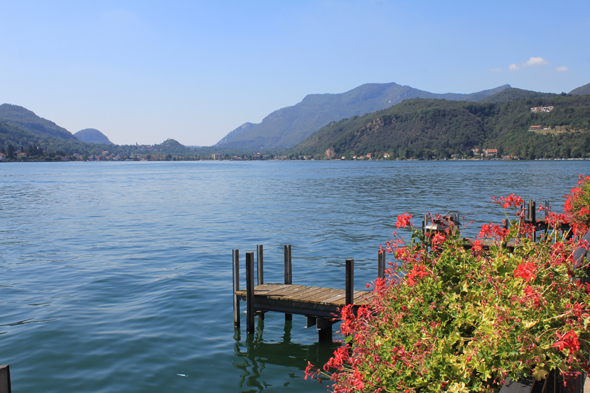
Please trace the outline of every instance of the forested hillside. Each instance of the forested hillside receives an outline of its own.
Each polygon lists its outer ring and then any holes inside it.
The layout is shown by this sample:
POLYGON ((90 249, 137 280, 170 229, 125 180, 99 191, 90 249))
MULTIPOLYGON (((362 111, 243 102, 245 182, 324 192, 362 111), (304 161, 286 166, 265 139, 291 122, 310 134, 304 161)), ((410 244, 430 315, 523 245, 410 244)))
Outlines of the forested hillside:
POLYGON ((452 101, 414 99, 405 101, 393 107, 370 114, 332 123, 292 149, 291 154, 311 155, 316 157, 388 153, 393 158, 449 157, 454 154, 470 155, 473 148, 498 149, 498 155, 504 154, 526 158, 561 157, 582 157, 590 153, 590 96, 569 96, 553 95, 545 98, 528 98, 502 103, 476 103, 452 101), (530 131, 530 126, 540 126, 544 128, 554 128, 561 125, 558 132, 543 134, 530 131), (555 107, 551 112, 532 113, 531 107, 555 107))
POLYGON ((45 137, 53 137, 66 140, 77 141, 78 139, 68 131, 52 122, 38 116, 33 112, 25 108, 19 106, 8 104, 2 104, 0 107, 0 120, 3 120, 7 123, 22 129, 38 136, 45 137))
POLYGON ((486 97, 477 102, 484 103, 503 103, 518 100, 524 98, 547 98, 556 96, 558 94, 550 93, 543 93, 534 91, 526 90, 515 88, 508 88, 490 96, 486 97))

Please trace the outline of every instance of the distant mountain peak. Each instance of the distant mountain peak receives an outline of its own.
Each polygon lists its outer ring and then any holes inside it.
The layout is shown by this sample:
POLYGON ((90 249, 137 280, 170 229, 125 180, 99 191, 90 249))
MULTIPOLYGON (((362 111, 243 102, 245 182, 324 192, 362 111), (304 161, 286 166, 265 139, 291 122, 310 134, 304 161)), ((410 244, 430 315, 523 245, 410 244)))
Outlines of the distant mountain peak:
POLYGON ((83 142, 99 144, 114 144, 103 133, 96 129, 91 128, 87 128, 79 131, 74 134, 76 138, 83 142))
POLYGON ((310 94, 305 96, 302 101, 295 105, 277 110, 266 116, 260 124, 246 123, 228 134, 215 145, 219 147, 240 148, 286 148, 291 147, 302 141, 324 126, 332 122, 381 110, 392 106, 404 100, 414 98, 422 98, 473 101, 477 101, 510 87, 506 85, 470 94, 456 94, 452 93, 436 94, 391 82, 389 83, 366 83, 343 93, 331 94, 310 94))
POLYGON ((581 86, 569 92, 568 94, 573 95, 585 95, 590 94, 590 83, 587 84, 582 86, 581 86))

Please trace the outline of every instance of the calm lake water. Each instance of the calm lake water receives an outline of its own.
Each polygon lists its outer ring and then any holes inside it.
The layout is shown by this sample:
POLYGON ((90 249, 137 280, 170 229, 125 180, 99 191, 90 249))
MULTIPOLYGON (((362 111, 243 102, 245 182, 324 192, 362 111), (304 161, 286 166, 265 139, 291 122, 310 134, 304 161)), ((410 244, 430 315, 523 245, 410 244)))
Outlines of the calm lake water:
POLYGON ((297 316, 287 325, 282 314, 269 313, 255 336, 246 336, 243 318, 241 331, 233 331, 231 249, 240 248, 241 260, 260 243, 265 247, 265 282, 282 282, 283 244, 293 244, 293 282, 299 284, 344 288, 344 259, 355 258, 355 286, 358 291, 376 276, 378 246, 392 237, 396 215, 408 212, 413 214, 457 212, 476 223, 465 230, 471 236, 481 224, 502 221, 504 214, 489 198, 514 192, 526 199, 547 200, 560 212, 564 196, 576 183, 578 174, 589 174, 589 161, 529 162, 320 162, 101 162, 0 164, 0 364, 10 364, 14 392, 324 392, 327 386, 303 380, 307 360, 318 365, 326 361, 334 345, 319 343, 315 328, 304 329, 305 318, 297 316))

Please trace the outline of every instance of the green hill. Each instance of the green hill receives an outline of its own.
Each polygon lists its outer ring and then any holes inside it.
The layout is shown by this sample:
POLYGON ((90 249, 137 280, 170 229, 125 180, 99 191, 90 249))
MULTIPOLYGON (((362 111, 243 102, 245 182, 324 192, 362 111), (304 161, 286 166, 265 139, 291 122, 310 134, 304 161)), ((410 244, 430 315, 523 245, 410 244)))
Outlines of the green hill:
POLYGON ((74 136, 81 141, 89 143, 93 143, 109 145, 113 144, 103 133, 95 129, 89 128, 87 129, 81 130, 75 133, 74 136))
POLYGON ((302 141, 330 122, 361 115, 390 107, 410 98, 424 98, 454 100, 476 101, 510 87, 506 85, 493 89, 470 94, 457 94, 453 93, 437 94, 394 83, 385 84, 365 84, 342 94, 312 94, 307 96, 298 104, 278 110, 270 114, 259 124, 252 125, 248 123, 233 131, 214 146, 218 147, 266 149, 281 148, 288 148, 302 141))
POLYGON ((481 103, 503 103, 507 102, 514 101, 524 98, 544 98, 553 97, 557 95, 553 93, 543 93, 515 88, 508 88, 499 92, 484 98, 479 101, 481 103))
POLYGON ((388 152, 393 157, 405 158, 434 157, 449 157, 453 154, 470 154, 472 148, 497 148, 500 154, 508 154, 527 158, 584 156, 590 152, 590 96, 567 96, 555 95, 547 98, 528 98, 502 103, 475 103, 454 101, 411 99, 384 110, 332 123, 291 149, 291 153, 298 155, 312 155, 318 157, 388 152), (532 125, 540 125, 546 128, 559 128, 559 133, 555 130, 544 134, 528 131, 532 125), (548 113, 531 113, 531 107, 554 105, 554 110, 548 113))
POLYGON ((38 116, 33 112, 25 108, 19 106, 8 104, 2 104, 0 107, 0 120, 4 120, 5 122, 18 127, 39 136, 46 137, 53 137, 68 140, 77 141, 77 138, 68 131, 52 122, 38 116))

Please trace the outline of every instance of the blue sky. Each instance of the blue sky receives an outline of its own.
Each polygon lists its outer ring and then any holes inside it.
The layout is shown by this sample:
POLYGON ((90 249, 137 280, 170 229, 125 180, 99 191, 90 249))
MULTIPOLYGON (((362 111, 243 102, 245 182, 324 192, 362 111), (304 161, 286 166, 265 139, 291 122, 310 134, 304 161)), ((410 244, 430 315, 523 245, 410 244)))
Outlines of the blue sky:
POLYGON ((391 1, 387 0, 319 1, 55 1, 0 0, 0 102, 23 106, 73 132, 86 128, 98 128, 117 144, 155 144, 171 137, 186 145, 211 145, 244 122, 259 122, 274 110, 299 103, 308 93, 342 93, 365 83, 397 83, 437 93, 470 93, 508 83, 514 87, 545 92, 566 92, 590 82, 590 1, 391 1))

